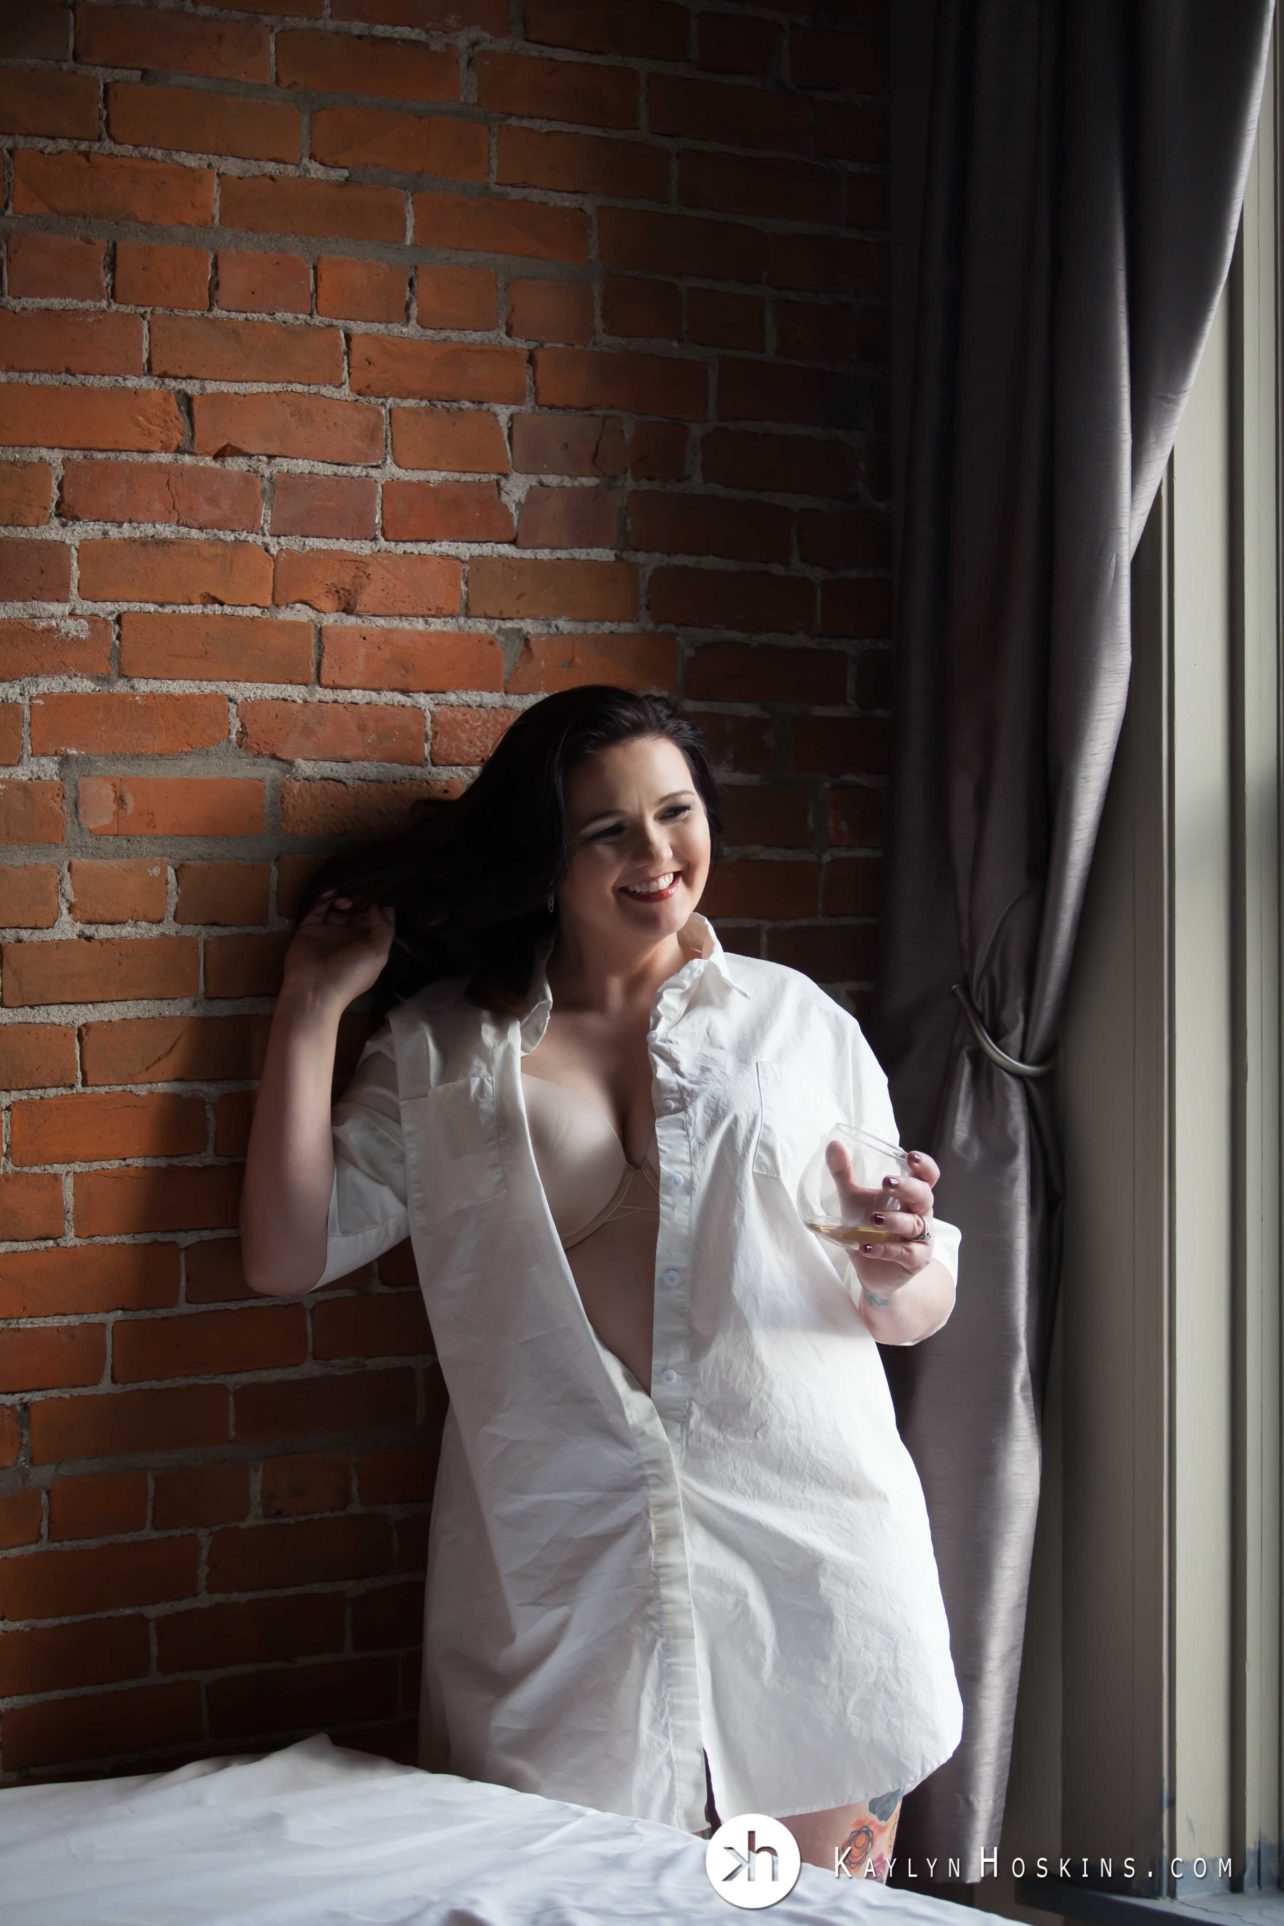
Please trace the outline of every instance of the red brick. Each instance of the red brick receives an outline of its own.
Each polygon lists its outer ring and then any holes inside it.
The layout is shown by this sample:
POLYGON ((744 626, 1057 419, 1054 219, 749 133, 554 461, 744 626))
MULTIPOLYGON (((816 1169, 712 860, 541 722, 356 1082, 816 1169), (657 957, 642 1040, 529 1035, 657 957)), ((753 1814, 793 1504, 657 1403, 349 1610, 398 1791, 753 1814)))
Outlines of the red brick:
POLYGON ((507 330, 510 335, 536 340, 583 344, 592 339, 594 328, 592 289, 588 283, 530 279, 510 281, 508 291, 507 330))
POLYGON ((178 1316, 123 1321, 116 1324, 113 1337, 112 1378, 117 1383, 164 1380, 185 1376, 207 1376, 284 1368, 304 1362, 307 1356, 307 1312, 301 1304, 255 1306, 240 1310, 200 1312, 185 1311, 178 1316))
POLYGON ((857 329, 852 310, 816 300, 777 300, 776 305, 776 351, 787 360, 817 360, 832 362, 840 368, 853 360, 857 343, 857 329))
POLYGON ((884 175, 863 174, 858 176, 849 176, 846 182, 846 223, 847 227, 886 231, 890 226, 890 183, 884 175))
POLYGON ((454 409, 443 407, 417 409, 394 408, 390 410, 393 457, 400 468, 502 474, 510 469, 503 427, 494 415, 485 409, 454 409))
POLYGON ((210 253, 206 249, 164 244, 121 241, 117 244, 114 285, 116 300, 125 304, 163 308, 204 309, 209 305, 210 253))
POLYGON ((0 679, 32 675, 105 675, 110 667, 111 627, 105 617, 63 617, 57 620, 44 621, 22 618, 0 622, 0 679))
POLYGON ((615 631, 598 634, 581 631, 527 637, 505 685, 509 694, 547 693, 557 689, 604 682, 635 689, 663 692, 674 688, 677 675, 677 643, 673 634, 653 631, 641 634, 615 631))
POLYGON ((500 690, 503 685, 503 660, 496 638, 484 633, 425 629, 326 625, 320 679, 323 686, 372 690, 393 689, 405 691, 500 690))
POLYGON ((821 567, 881 569, 890 567, 891 554, 890 521, 886 511, 853 509, 833 510, 805 510, 798 518, 798 550, 802 561, 821 567))
POLYGON ((790 76, 795 85, 811 89, 843 90, 877 95, 887 93, 889 81, 887 36, 802 26, 793 28, 790 38, 790 76))
POLYGON ((100 240, 69 235, 28 232, 8 235, 8 286, 10 295, 23 298, 57 298, 93 302, 105 300, 104 244, 100 240))
POLYGON ((43 1515, 41 1494, 37 1488, 12 1492, 0 1498, 0 1548, 5 1550, 36 1543, 41 1536, 43 1515))
POLYGON ((205 991, 209 998, 229 998, 277 994, 280 988, 285 952, 290 940, 289 932, 273 932, 259 935, 241 935, 207 938, 205 942, 205 991))
POLYGON ((75 1230, 79 1237, 130 1235, 149 1232, 222 1228, 235 1224, 240 1183, 240 1168, 231 1165, 197 1167, 172 1165, 80 1172, 73 1178, 75 1230))
POLYGON ((145 389, 103 389, 23 384, 0 385, 0 445, 131 451, 172 451, 178 447, 184 431, 175 396, 169 392, 145 389))
POLYGON ((134 540, 87 539, 81 542, 79 552, 79 593, 89 601, 140 601, 154 603, 198 603, 268 605, 271 600, 271 559, 264 549, 249 542, 207 542, 142 538, 134 540))
POLYGON ((890 582, 884 579, 850 578, 821 584, 819 627, 820 634, 860 638, 882 638, 890 635, 892 619, 890 582))
POLYGON ((87 777, 78 782, 80 821, 90 833, 133 836, 220 836, 262 834, 265 824, 264 786, 258 779, 125 776, 113 778, 87 777))
POLYGON ((452 705, 438 711, 434 718, 432 745, 432 761, 439 766, 478 766, 487 760, 501 738, 516 718, 516 711, 492 707, 480 708, 452 705))
POLYGON ((75 1031, 56 1023, 12 1023, 0 1023, 0 1088, 7 1090, 50 1090, 75 1082, 75 1031))
POLYGON ((629 495, 629 546, 642 551, 712 556, 750 561, 790 563, 792 556, 792 512, 772 504, 699 494, 684 490, 680 492, 635 491, 629 495))
POLYGON ((701 447, 702 479, 738 488, 821 497, 845 497, 855 492, 857 476, 855 455, 847 442, 815 435, 789 435, 716 428, 704 437, 701 447))
POLYGON ((282 827, 288 836, 333 838, 337 835, 398 833, 409 825, 414 804, 424 796, 454 795, 455 789, 438 781, 345 783, 338 780, 286 780, 282 787, 282 827))
POLYGON ((705 365, 699 360, 634 352, 549 347, 534 350, 535 392, 539 406, 584 409, 603 408, 701 421, 707 414, 705 365))
POLYGON ((787 152, 806 152, 810 136, 810 104, 799 96, 786 93, 773 83, 760 86, 656 73, 648 78, 648 129, 654 135, 676 135, 738 147, 761 148, 787 152))
MULTIPOLYGON (((50 1491, 50 1539, 57 1541, 120 1536, 144 1531, 147 1523, 148 1473, 140 1470, 120 1473, 84 1474, 59 1479, 50 1491)), ((134 1668, 137 1675, 147 1672, 145 1627, 140 1619, 132 1621, 143 1635, 134 1668)))
POLYGON ((533 201, 425 193, 414 194, 414 237, 417 246, 541 258, 574 263, 587 261, 589 233, 585 210, 533 201))
POLYGON ((322 255, 317 261, 317 312, 323 315, 370 321, 401 323, 406 320, 409 280, 408 271, 391 263, 322 255))
POLYGON ((844 651, 746 645, 740 642, 709 644, 692 652, 688 664, 686 692, 692 699, 724 702, 771 703, 843 704, 846 697, 846 657, 844 651))
POLYGON ((273 534, 324 536, 353 539, 373 538, 376 531, 376 485, 373 478, 287 473, 276 476, 271 521, 273 534))
POLYGON ((868 399, 858 377, 830 370, 796 367, 761 359, 723 356, 717 366, 717 413, 721 419, 787 423, 834 428, 869 427, 868 399))
POLYGON ((812 583, 789 575, 752 571, 671 567, 653 569, 649 585, 649 613, 654 621, 704 628, 724 628, 754 632, 803 632, 811 629, 815 615, 812 583))
POLYGON ((494 272, 488 269, 419 264, 416 279, 416 317, 421 328, 489 331, 495 328, 497 311, 497 281, 494 272))
POLYGON ((21 866, 0 866, 0 923, 9 928, 49 928, 58 920, 58 870, 48 866, 25 865, 21 866))
POLYGON ((860 857, 848 860, 832 859, 826 863, 822 875, 821 911, 827 915, 877 917, 880 907, 880 857, 860 857))
POLYGON ((63 843, 67 834, 63 802, 63 786, 60 782, 16 779, 12 781, 0 780, 0 843, 25 844, 63 843))
POLYGON ((770 77, 776 73, 782 31, 775 22, 738 13, 700 14, 697 21, 698 33, 697 65, 710 72, 770 77))
POLYGON ((519 348, 487 344, 467 344, 405 339, 364 332, 351 338, 349 384, 355 393, 405 398, 521 403, 526 395, 526 353, 519 348))
POLYGON ((687 307, 687 339, 705 345, 729 347, 752 351, 763 351, 766 341, 766 305, 760 298, 727 290, 693 287, 688 290, 687 307))
POLYGON ((459 60, 455 48, 434 49, 411 40, 322 31, 280 30, 276 40, 278 85, 328 93, 355 94, 421 102, 459 99, 459 60))
POLYGON ((37 60, 66 61, 70 54, 70 18, 60 0, 30 0, 30 4, 21 9, 13 9, 6 22, 6 42, 10 57, 37 60))
POLYGON ((262 1467, 261 1500, 263 1516, 267 1519, 341 1511, 348 1507, 351 1461, 346 1453, 312 1453, 267 1460, 262 1467))
POLYGON ((405 224, 405 193, 400 189, 378 185, 308 179, 299 176, 224 176, 220 192, 220 224, 225 228, 270 233, 313 235, 329 240, 344 237, 361 240, 403 241, 405 224))
POLYGON ((119 68, 184 73, 209 78, 269 83, 271 77, 268 29, 251 22, 221 20, 168 12, 159 15, 149 6, 77 6, 77 58, 81 63, 119 68))
POLYGON ((61 1327, 10 1330, 0 1356, 0 1395, 84 1386, 100 1382, 106 1365, 106 1331, 103 1325, 82 1324, 61 1327))
POLYGON ((323 611, 378 615, 413 614, 419 616, 458 614, 461 594, 461 565, 456 557, 312 550, 279 552, 276 559, 274 600, 279 604, 301 602, 323 611))
MULTIPOLYGON (((312 153, 316 160, 331 167, 480 181, 487 179, 489 160, 489 133, 485 123, 440 115, 424 116, 344 106, 330 106, 315 110, 312 122, 312 153)), ((402 41, 383 45, 414 46, 402 41)))
POLYGON ((619 526, 619 496, 617 492, 591 488, 554 488, 533 486, 522 502, 519 547, 617 549, 619 526))
POLYGON ((574 560, 540 560, 479 556, 469 564, 469 613, 474 616, 511 616, 555 619, 625 621, 636 619, 638 612, 638 577, 635 565, 625 562, 589 562, 574 560))
POLYGON ((890 732, 888 722, 877 718, 815 715, 796 718, 792 741, 792 767, 800 773, 828 774, 838 768, 870 774, 885 774, 889 763, 890 732))
POLYGON ((731 846, 754 844, 788 848, 812 847, 815 839, 809 785, 761 782, 729 784, 723 792, 723 816, 727 843, 731 846))
POLYGON ((767 280, 770 286, 782 289, 815 291, 831 295, 865 298, 887 296, 890 258, 886 241, 834 235, 808 234, 787 234, 776 231, 769 234, 767 280))
POLYGON ((259 1075, 267 1033, 267 1019, 239 1017, 223 1018, 149 1018, 90 1023, 81 1031, 85 1081, 89 1085, 164 1082, 241 1080, 259 1075))
POLYGON ((146 1095, 116 1092, 79 1094, 61 1098, 42 1098, 14 1104, 11 1111, 11 1154, 14 1164, 29 1165, 115 1161, 127 1158, 183 1157, 201 1153, 207 1145, 206 1108, 202 1098, 169 1093, 146 1095))
POLYGON ((143 997, 170 997, 195 995, 199 986, 199 958, 195 940, 185 937, 104 939, 79 937, 5 946, 3 1000, 5 1007, 84 1001, 112 1001, 143 997))
MULTIPOLYGON (((86 1458, 114 1458, 126 1452, 189 1450, 228 1443, 227 1393, 223 1387, 187 1385, 170 1390, 102 1394, 90 1397, 40 1399, 31 1409, 32 1463, 58 1462, 86 1458)), ((177 1547, 189 1547, 191 1575, 187 1592, 196 1592, 196 1540, 142 1540, 138 1547, 109 1547, 113 1559, 136 1549, 154 1559, 159 1549, 167 1563, 177 1547)), ((71 1591, 73 1612, 84 1599, 83 1577, 71 1591)), ((98 1588, 92 1593, 97 1603, 105 1602, 98 1588)))
POLYGON ((70 596, 70 548, 62 541, 20 537, 0 538, 0 582, 8 599, 15 601, 64 601, 70 596))
POLYGON ((496 180, 501 185, 531 186, 610 199, 662 200, 667 198, 668 154, 645 141, 537 129, 501 123, 498 128, 496 180))
POLYGON ((192 528, 247 532, 257 530, 261 517, 261 483, 258 476, 244 471, 214 469, 203 463, 162 464, 104 460, 68 463, 64 469, 58 512, 64 520, 131 522, 179 525, 192 528))
MULTIPOLYGON (((57 1777, 66 1777, 69 1762, 98 1759, 118 1751, 133 1752, 160 1747, 182 1748, 184 1758, 203 1730, 200 1691, 195 1681, 177 1680, 162 1685, 142 1684, 119 1690, 97 1692, 15 1706, 6 1718, 6 1764, 26 1775, 41 1767, 60 1768, 57 1777)), ((58 1611, 73 1610, 73 1605, 59 1605, 58 1611)))
MULTIPOLYGON (((0 1408, 0 1466, 9 1467, 16 1463, 20 1448, 20 1438, 17 1410, 12 1406, 0 1408)), ((10 1658, 17 1640, 16 1634, 11 1633, 7 1639, 1 1664, 10 1658)), ((1 1689, 9 1691, 6 1683, 1 1689)))
POLYGON ((830 168, 811 162, 773 157, 743 156, 693 148, 678 157, 677 203, 750 218, 774 218, 796 223, 839 224, 842 212, 842 181, 830 168))
POLYGON ((144 1245, 97 1245, 89 1263, 83 1247, 57 1247, 0 1255, 0 1314, 7 1318, 62 1316, 126 1309, 145 1309, 177 1305, 180 1291, 180 1248, 175 1244, 151 1243, 144 1245))
POLYGON ((217 258, 217 305, 225 309, 271 313, 308 313, 311 306, 311 266, 304 257, 291 253, 231 249, 219 251, 217 258))
POLYGON ((603 332, 608 335, 678 342, 682 334, 682 290, 677 282, 638 277, 612 276, 604 280, 602 292, 603 332))
POLYGON ((291 393, 255 395, 200 394, 193 397, 194 443, 196 453, 218 455, 265 455, 343 463, 370 463, 380 461, 383 451, 383 421, 380 409, 368 403, 291 393))
POLYGON ((687 8, 670 0, 631 0, 629 7, 603 7, 594 0, 526 0, 523 17, 526 36, 530 41, 583 51, 673 62, 684 62, 688 53, 689 17, 687 8))
MULTIPOLYGON (((250 1494, 250 1468, 246 1463, 187 1467, 154 1473, 154 1523, 159 1530, 170 1530, 189 1525, 207 1525, 237 1522, 248 1515, 250 1494)), ((182 1644, 182 1628, 216 1623, 220 1615, 218 1608, 165 1615, 165 1627, 176 1636, 161 1641, 160 1671, 195 1669, 190 1660, 177 1664, 173 1662, 182 1644)), ((242 1609, 236 1606, 222 1609, 237 1613, 242 1609)), ((192 1251, 209 1248, 204 1244, 191 1247, 192 1251)))
POLYGON ((16 765, 23 759, 23 712, 21 702, 0 702, 0 764, 16 765))
POLYGON ((615 417, 599 417, 515 414, 512 425, 514 467, 518 472, 566 476, 580 475, 607 478, 622 475, 628 466, 627 441, 623 422, 615 417))
POLYGON ((639 124, 640 89, 637 71, 628 67, 536 57, 512 52, 484 49, 475 54, 473 65, 478 106, 500 116, 534 118, 595 126, 635 129, 639 124))
POLYGON ((141 374, 143 370, 142 347, 142 325, 140 317, 117 313, 82 313, 63 310, 25 310, 0 313, 0 367, 7 371, 84 374, 141 374))
POLYGON ((383 534, 390 541, 510 541, 514 531, 512 511, 500 500, 497 482, 425 482, 387 481, 383 490, 383 534))
POLYGON ((301 152, 301 117, 297 107, 279 102, 247 99, 194 88, 112 81, 107 88, 107 119, 111 139, 125 145, 250 159, 298 162, 301 152))
POLYGON ((181 924, 222 924, 243 925, 265 922, 268 909, 269 868, 263 863, 219 862, 188 862, 180 865, 177 872, 178 892, 175 921, 181 924))
POLYGON ((65 1217, 61 1182, 57 1176, 20 1173, 0 1173, 0 1237, 14 1242, 61 1237, 64 1232, 65 1217))
POLYGON ((73 916, 81 923, 114 923, 162 920, 166 911, 168 868, 158 859, 141 858, 118 861, 73 860, 69 866, 73 897, 73 916))
POLYGON ((14 155, 13 207, 16 213, 168 225, 207 225, 213 220, 213 171, 152 160, 71 151, 47 152, 20 148, 14 155))
POLYGON ((343 379, 342 337, 337 329, 307 325, 159 314, 152 318, 150 364, 154 374, 226 381, 336 385, 343 379))
POLYGON ((598 221, 600 258, 605 267, 752 283, 762 281, 768 252, 768 237, 762 229, 746 224, 735 224, 705 216, 667 213, 607 205, 600 210, 598 221))
POLYGON ((635 479, 653 481, 677 481, 686 479, 690 436, 689 429, 675 424, 653 421, 641 421, 634 424, 630 447, 629 472, 635 479))
POLYGON ((508 0, 331 0, 330 17, 339 21, 413 27, 425 32, 436 30, 456 33, 476 27, 489 37, 503 37, 509 30, 508 0))
MULTIPOLYGON (((253 1092, 240 1091, 228 1093, 216 1099, 214 1106, 215 1124, 215 1153, 219 1156, 244 1156, 248 1146, 254 1106, 253 1092)), ((282 913, 295 915, 303 903, 293 904, 293 885, 283 887, 278 899, 282 913)), ((300 862, 309 869, 309 881, 320 865, 320 859, 279 858, 281 863, 294 865, 300 862)), ((241 1277, 237 1294, 248 1295, 248 1288, 241 1277)), ((191 1291, 192 1278, 189 1266, 189 1301, 197 1301, 191 1291)))
POLYGON ((31 698, 31 747, 35 755, 74 753, 176 754, 218 745, 228 739, 227 699, 220 694, 148 695, 123 692, 87 694, 53 694, 31 698))
POLYGON ((816 150, 821 154, 858 162, 887 166, 889 157, 889 119, 886 102, 828 101, 820 100, 813 103, 816 150))
POLYGON ((0 465, 0 526, 38 526, 48 520, 52 499, 52 471, 47 463, 25 462, 11 462, 0 465))
POLYGON ((30 68, 8 68, 0 72, 0 131, 12 134, 88 140, 98 139, 98 83, 92 76, 30 68))
POLYGON ((721 861, 709 878, 710 886, 702 900, 709 902, 709 914, 721 918, 789 919, 816 916, 819 890, 819 873, 813 859, 798 861, 721 861))
POLYGON ((431 1337, 421 1296, 418 1291, 338 1299, 316 1305, 314 1313, 314 1356, 319 1360, 354 1358, 417 1357, 431 1351, 431 1337))
POLYGON ((285 682, 309 682, 312 675, 312 626, 310 622, 262 616, 175 614, 125 610, 121 616, 121 673, 141 678, 285 682))
POLYGON ((424 716, 418 709, 355 704, 253 700, 240 703, 240 743, 247 753, 289 759, 384 761, 418 764, 424 761, 424 716))

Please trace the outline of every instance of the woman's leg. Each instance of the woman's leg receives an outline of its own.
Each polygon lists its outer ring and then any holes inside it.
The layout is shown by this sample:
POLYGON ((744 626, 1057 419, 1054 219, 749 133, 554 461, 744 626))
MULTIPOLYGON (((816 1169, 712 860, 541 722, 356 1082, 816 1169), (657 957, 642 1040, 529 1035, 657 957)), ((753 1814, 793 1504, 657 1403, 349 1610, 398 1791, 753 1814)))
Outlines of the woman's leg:
POLYGON ((781 1820, 798 1843, 803 1861, 853 1878, 870 1877, 886 1883, 903 1799, 900 1787, 890 1792, 858 1804, 790 1816, 781 1820))

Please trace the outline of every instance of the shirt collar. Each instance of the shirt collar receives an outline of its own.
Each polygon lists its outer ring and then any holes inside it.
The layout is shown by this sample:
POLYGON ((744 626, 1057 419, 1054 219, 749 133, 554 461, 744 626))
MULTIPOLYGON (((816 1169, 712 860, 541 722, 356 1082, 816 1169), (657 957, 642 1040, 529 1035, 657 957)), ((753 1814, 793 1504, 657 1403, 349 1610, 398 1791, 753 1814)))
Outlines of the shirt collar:
MULTIPOLYGON (((677 1009, 684 1008, 698 981, 708 972, 725 988, 746 997, 751 994, 735 973, 734 961, 724 949, 710 920, 695 910, 678 932, 679 941, 691 954, 690 959, 661 987, 661 996, 677 1009)), ((537 947, 532 977, 532 999, 520 1021, 523 1037, 531 1036, 530 1048, 544 1029, 546 1014, 554 1005, 545 965, 557 939, 555 929, 537 947)))

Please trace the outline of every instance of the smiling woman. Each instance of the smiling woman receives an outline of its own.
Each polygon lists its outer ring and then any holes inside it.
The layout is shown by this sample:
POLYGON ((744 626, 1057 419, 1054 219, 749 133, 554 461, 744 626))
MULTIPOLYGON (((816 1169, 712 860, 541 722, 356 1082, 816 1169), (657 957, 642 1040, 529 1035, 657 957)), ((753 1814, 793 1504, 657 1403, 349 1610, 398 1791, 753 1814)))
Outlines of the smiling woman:
POLYGON ((789 1813, 804 1856, 832 1870, 839 1852, 882 1877, 899 1799, 957 1748, 961 1711, 922 1491, 897 1431, 876 1341, 918 1342, 949 1316, 959 1233, 931 1215, 935 1164, 920 1155, 875 1259, 820 1243, 801 1222, 789 1179, 809 1153, 817 1115, 841 1115, 898 1143, 886 1082, 855 1019, 797 970, 726 952, 698 905, 719 846, 718 796, 697 731, 669 700, 592 685, 545 698, 520 715, 464 797, 437 807, 414 839, 337 859, 291 945, 250 1141, 243 1218, 246 1276, 260 1293, 294 1296, 345 1275, 410 1235, 449 1399, 430 1526, 420 1763, 701 1832, 712 1811, 789 1813), (340 1011, 372 985, 395 1003, 332 1118, 328 1097, 340 1011), (870 1307, 865 1265, 899 1282, 895 1310, 870 1307))

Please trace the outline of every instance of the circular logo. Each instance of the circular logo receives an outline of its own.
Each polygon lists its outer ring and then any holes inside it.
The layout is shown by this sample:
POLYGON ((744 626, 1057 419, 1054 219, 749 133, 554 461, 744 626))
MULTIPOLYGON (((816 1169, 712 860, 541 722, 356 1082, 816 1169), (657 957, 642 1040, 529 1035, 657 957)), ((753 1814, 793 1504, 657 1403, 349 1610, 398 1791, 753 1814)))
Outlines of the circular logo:
POLYGON ((772 1906, 789 1895, 799 1876, 801 1857, 797 1842, 786 1826, 771 1816, 751 1812, 735 1816, 720 1825, 708 1841, 706 1851, 706 1874, 715 1891, 732 1905, 745 1910, 759 1910, 772 1906))

